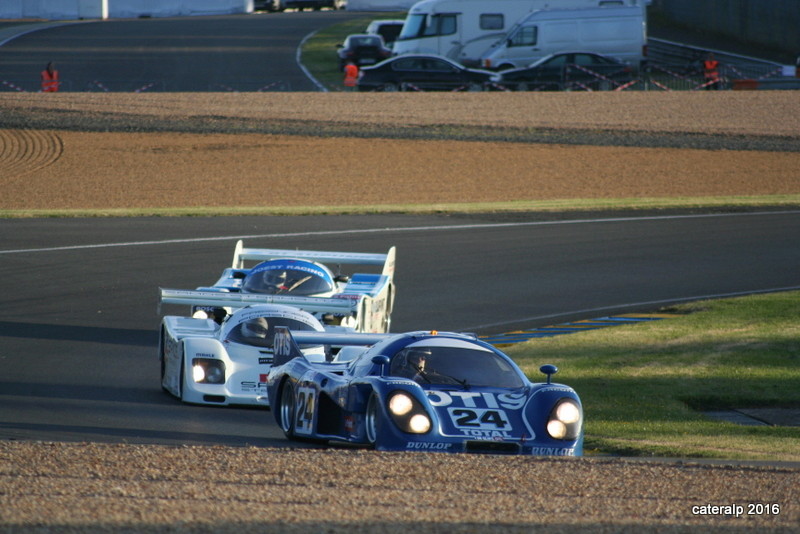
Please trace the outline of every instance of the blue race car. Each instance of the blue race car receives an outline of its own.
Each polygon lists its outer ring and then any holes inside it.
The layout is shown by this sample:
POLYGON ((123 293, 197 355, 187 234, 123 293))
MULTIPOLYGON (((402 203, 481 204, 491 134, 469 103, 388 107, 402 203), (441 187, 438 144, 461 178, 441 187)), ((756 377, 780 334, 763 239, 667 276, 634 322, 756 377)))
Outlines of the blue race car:
POLYGON ((583 414, 580 400, 573 388, 551 382, 551 375, 558 371, 553 365, 543 365, 540 370, 548 376, 545 383, 532 383, 506 354, 470 335, 439 332, 415 332, 400 334, 346 334, 293 331, 278 327, 274 338, 274 363, 267 380, 267 392, 276 421, 289 439, 320 441, 337 441, 361 444, 388 451, 432 451, 567 456, 581 456, 583 447, 583 414), (303 356, 300 346, 323 345, 340 349, 332 361, 315 363, 303 356))

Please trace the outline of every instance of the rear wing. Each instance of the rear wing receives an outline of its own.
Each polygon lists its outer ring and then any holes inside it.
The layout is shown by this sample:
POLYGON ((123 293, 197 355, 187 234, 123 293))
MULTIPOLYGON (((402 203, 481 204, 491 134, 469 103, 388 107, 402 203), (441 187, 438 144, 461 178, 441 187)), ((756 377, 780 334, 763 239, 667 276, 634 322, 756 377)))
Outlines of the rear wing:
POLYGON ((386 254, 316 251, 308 251, 284 249, 273 249, 245 248, 241 239, 236 244, 232 263, 232 267, 236 269, 243 269, 245 260, 258 261, 264 261, 272 259, 298 259, 334 264, 346 264, 379 265, 383 266, 382 274, 388 276, 394 276, 396 248, 392 246, 386 254))
POLYGON ((297 357, 304 356, 298 345, 371 346, 392 336, 394 334, 345 333, 315 332, 309 331, 291 331, 285 326, 276 326, 273 347, 274 352, 273 359, 273 366, 281 365, 297 357))
POLYGON ((300 297, 280 295, 250 294, 194 290, 165 289, 161 287, 158 311, 160 315, 162 304, 183 304, 193 306, 206 306, 238 308, 256 304, 278 304, 290 306, 312 313, 323 313, 346 314, 357 313, 361 299, 316 297, 300 297))

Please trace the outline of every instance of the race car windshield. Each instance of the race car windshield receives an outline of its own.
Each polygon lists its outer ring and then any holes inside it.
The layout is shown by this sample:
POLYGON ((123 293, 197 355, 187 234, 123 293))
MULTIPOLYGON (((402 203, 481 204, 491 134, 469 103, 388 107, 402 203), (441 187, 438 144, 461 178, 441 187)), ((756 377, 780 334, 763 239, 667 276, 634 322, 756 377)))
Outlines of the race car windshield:
POLYGON ((242 286, 242 290, 247 293, 274 294, 288 294, 296 296, 306 296, 329 292, 333 290, 331 283, 324 278, 312 272, 304 270, 285 268, 287 269, 271 269, 254 272, 247 276, 242 286))
POLYGON ((522 387, 524 383, 514 368, 505 360, 493 352, 474 349, 436 346, 438 347, 409 347, 397 353, 391 360, 390 375, 413 379, 423 385, 453 385, 462 387, 479 386, 514 388, 522 387))
POLYGON ((243 322, 231 330, 227 338, 227 341, 254 346, 272 349, 276 326, 283 326, 287 327, 291 330, 315 330, 312 326, 300 321, 292 319, 277 317, 257 317, 243 322))

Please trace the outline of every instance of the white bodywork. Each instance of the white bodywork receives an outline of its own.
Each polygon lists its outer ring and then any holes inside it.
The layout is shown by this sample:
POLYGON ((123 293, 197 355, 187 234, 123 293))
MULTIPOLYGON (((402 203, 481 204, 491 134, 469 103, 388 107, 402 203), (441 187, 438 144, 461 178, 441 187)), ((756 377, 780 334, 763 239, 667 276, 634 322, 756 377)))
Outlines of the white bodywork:
MULTIPOLYGON (((309 313, 287 306, 261 304, 239 309, 218 325, 214 320, 169 316, 163 318, 160 335, 159 352, 161 367, 161 385, 164 390, 185 402, 197 404, 227 405, 231 404, 268 406, 266 379, 273 363, 273 348, 244 343, 237 330, 244 324, 255 319, 267 321, 271 327, 291 324, 304 326, 307 330, 320 332, 324 331, 323 326, 309 313), (199 371, 209 365, 223 370, 224 378, 214 383, 209 383, 206 376, 199 371)), ((326 361, 325 349, 320 345, 302 349, 305 356, 312 361, 326 361)))

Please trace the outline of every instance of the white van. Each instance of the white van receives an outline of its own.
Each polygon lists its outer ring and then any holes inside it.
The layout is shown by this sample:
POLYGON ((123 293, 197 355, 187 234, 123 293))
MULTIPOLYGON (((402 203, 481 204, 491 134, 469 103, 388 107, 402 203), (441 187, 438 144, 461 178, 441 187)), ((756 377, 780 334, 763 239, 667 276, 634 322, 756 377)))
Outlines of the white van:
POLYGON ((532 13, 510 31, 507 36, 493 44, 482 56, 481 65, 485 68, 504 70, 509 68, 524 67, 548 55, 564 51, 585 51, 610 56, 638 67, 646 52, 646 14, 643 6, 607 7, 584 9, 556 10, 543 10, 532 13))
POLYGON ((395 55, 410 53, 442 55, 468 66, 478 66, 483 55, 491 45, 504 37, 529 14, 535 11, 557 8, 562 9, 642 5, 650 0, 441 0, 422 0, 410 8, 401 32, 393 48, 395 55))

